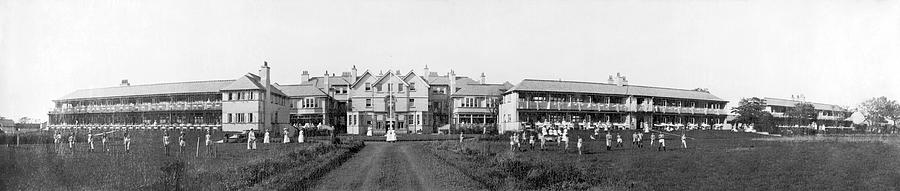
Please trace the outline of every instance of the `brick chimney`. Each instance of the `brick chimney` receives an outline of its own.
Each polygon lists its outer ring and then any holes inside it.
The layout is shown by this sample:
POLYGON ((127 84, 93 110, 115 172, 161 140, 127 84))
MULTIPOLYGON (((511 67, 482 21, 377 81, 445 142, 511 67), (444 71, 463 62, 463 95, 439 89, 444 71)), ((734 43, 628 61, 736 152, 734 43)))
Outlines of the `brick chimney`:
POLYGON ((304 70, 303 72, 302 70, 301 79, 301 84, 304 83, 308 82, 309 80, 310 75, 309 75, 308 71, 304 70))
POLYGON ((480 77, 480 84, 486 84, 486 78, 485 73, 482 73, 480 77))

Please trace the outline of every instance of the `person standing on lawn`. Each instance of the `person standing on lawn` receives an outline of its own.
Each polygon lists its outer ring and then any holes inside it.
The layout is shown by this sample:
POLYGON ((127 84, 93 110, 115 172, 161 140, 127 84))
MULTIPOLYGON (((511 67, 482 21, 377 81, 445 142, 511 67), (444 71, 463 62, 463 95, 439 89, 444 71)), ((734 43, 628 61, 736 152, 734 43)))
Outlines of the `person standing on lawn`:
POLYGON ((129 136, 127 130, 124 132, 123 139, 123 145, 124 143, 126 153, 128 153, 130 150, 130 145, 131 141, 129 136))
POLYGON ((544 147, 546 141, 544 137, 546 135, 544 134, 543 133, 538 135, 538 138, 540 142, 540 149, 543 150, 545 149, 545 145, 544 147))
POLYGON ((569 145, 569 139, 566 132, 565 132, 561 135, 561 139, 564 143, 565 142, 564 148, 564 152, 567 152, 569 145))
POLYGON ((510 147, 510 151, 514 151, 516 139, 516 137, 514 133, 513 135, 511 135, 509 139, 510 139, 510 143, 509 141, 510 147))
POLYGON ((656 135, 652 133, 651 132, 650 141, 650 145, 652 149, 653 144, 656 140, 656 135))
POLYGON ((617 133, 617 134, 616 138, 617 136, 616 142, 617 140, 616 147, 621 147, 623 146, 622 142, 623 144, 623 141, 620 134, 617 133))
POLYGON ((305 142, 304 131, 303 129, 300 129, 298 135, 298 143, 303 143, 305 142))
POLYGON ((666 151, 666 147, 665 140, 663 134, 660 134, 659 139, 658 151, 666 151))
POLYGON ((270 143, 270 134, 269 130, 266 130, 265 134, 264 135, 264 141, 263 139, 264 144, 266 144, 270 143))
POLYGON ((101 137, 102 144, 103 146, 103 150, 106 150, 104 151, 109 152, 109 148, 108 148, 106 143, 107 141, 107 137, 108 137, 105 133, 100 135, 101 137))
POLYGON ((250 150, 255 150, 256 148, 256 139, 255 134, 253 129, 251 128, 252 129, 248 130, 248 134, 247 149, 250 150))
POLYGON ((89 144, 90 148, 90 152, 93 152, 94 150, 93 135, 91 130, 89 130, 87 136, 87 141, 89 144))
POLYGON ((682 141, 683 147, 686 149, 687 148, 686 143, 686 138, 685 134, 682 134, 681 139, 681 143, 682 141))
POLYGON ((212 142, 211 138, 211 134, 210 131, 212 130, 207 129, 207 132, 205 136, 205 142, 207 156, 211 154, 211 146, 212 142))
POLYGON ((534 135, 530 135, 529 138, 530 149, 533 150, 534 150, 535 142, 534 137, 535 139, 534 135))
POLYGON ((283 140, 282 142, 286 144, 286 143, 290 143, 289 132, 287 128, 283 128, 283 140))
POLYGON ((183 131, 183 129, 180 133, 179 140, 179 152, 180 154, 184 152, 184 148, 186 144, 184 137, 185 135, 183 131))
POLYGON ((611 146, 612 136, 610 133, 607 133, 606 136, 606 144, 607 150, 611 150, 611 146))
POLYGON ((75 140, 74 135, 76 133, 72 132, 68 138, 69 144, 69 148, 72 149, 74 145, 75 140))
POLYGON ((59 131, 60 130, 56 130, 54 137, 54 145, 55 143, 58 147, 58 145, 61 141, 62 136, 61 135, 59 131))
POLYGON ((643 138, 643 132, 640 132, 640 130, 637 134, 637 143, 639 148, 643 148, 643 141, 642 136, 643 138))
POLYGON ((464 138, 463 134, 464 133, 460 132, 459 137, 459 142, 462 143, 464 138))
POLYGON ((579 155, 580 155, 584 154, 582 152, 582 139, 580 136, 577 141, 577 147, 579 155))
POLYGON ((169 144, 170 144, 168 131, 166 129, 164 132, 163 138, 165 154, 167 157, 169 154, 169 144))

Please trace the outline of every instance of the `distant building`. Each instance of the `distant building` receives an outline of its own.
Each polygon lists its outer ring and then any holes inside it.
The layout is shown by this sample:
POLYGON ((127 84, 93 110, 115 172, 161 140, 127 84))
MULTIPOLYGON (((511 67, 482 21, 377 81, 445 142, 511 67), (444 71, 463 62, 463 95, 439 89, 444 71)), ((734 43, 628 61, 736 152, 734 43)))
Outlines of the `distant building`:
POLYGON ((776 125, 782 127, 787 127, 791 126, 790 118, 787 114, 788 111, 795 107, 795 105, 802 102, 812 104, 818 114, 817 119, 810 122, 810 123, 796 125, 799 126, 821 130, 833 128, 852 128, 853 120, 850 118, 853 113, 846 109, 838 105, 826 104, 787 99, 771 98, 765 97, 766 108, 763 110, 770 113, 776 118, 776 125))
POLYGON ((544 122, 557 124, 565 122, 575 123, 578 128, 590 126, 595 127, 601 124, 610 124, 618 128, 634 129, 691 128, 722 128, 728 112, 724 108, 727 102, 706 91, 690 90, 633 85, 629 85, 624 76, 609 76, 607 83, 525 79, 513 88, 503 94, 503 102, 500 106, 501 131, 520 131, 537 123, 544 122))

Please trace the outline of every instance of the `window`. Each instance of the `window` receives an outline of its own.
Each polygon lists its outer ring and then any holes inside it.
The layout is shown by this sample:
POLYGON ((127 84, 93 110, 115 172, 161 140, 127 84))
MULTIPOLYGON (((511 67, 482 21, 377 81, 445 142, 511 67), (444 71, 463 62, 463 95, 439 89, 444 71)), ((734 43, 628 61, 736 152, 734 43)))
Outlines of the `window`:
POLYGON ((409 91, 415 91, 415 83, 409 83, 409 86, 408 87, 409 91))
POLYGON ((403 91, 403 84, 397 84, 398 86, 398 90, 396 91, 401 92, 403 91))
POLYGON ((380 92, 382 91, 382 85, 378 85, 377 87, 377 91, 380 92))
POLYGON ((388 83, 387 86, 387 91, 390 92, 394 90, 391 88, 393 88, 392 84, 388 83))
POLYGON ((318 108, 318 103, 316 99, 317 98, 303 98, 305 99, 301 100, 299 104, 301 108, 318 108))
POLYGON ((408 103, 410 107, 415 107, 415 99, 409 99, 408 103))
POLYGON ((253 113, 248 113, 248 122, 253 122, 253 117, 254 119, 253 114, 253 113))
POLYGON ((234 123, 233 116, 233 114, 232 113, 228 113, 227 118, 227 123, 234 123))
POLYGON ((461 107, 477 107, 478 105, 476 99, 477 98, 471 97, 465 97, 463 100, 461 107))
POLYGON ((365 101, 366 107, 372 107, 372 99, 366 99, 365 101))
POLYGON ((371 83, 367 83, 369 82, 365 83, 365 91, 371 91, 371 83))

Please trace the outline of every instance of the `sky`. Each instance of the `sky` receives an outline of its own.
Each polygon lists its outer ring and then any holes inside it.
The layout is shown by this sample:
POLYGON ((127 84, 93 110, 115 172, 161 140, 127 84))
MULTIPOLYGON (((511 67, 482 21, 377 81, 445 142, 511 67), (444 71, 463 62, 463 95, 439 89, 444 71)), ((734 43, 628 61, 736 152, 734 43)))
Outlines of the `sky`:
POLYGON ((132 85, 203 80, 235 79, 248 72, 256 73, 263 61, 268 61, 274 81, 280 84, 299 84, 301 71, 307 70, 314 75, 348 71, 354 65, 361 70, 421 71, 427 65, 431 71, 444 74, 453 69, 458 75, 476 77, 485 72, 488 83, 519 82, 523 79, 557 79, 577 81, 605 82, 609 74, 623 73, 631 84, 689 89, 708 88, 713 94, 733 103, 744 97, 767 97, 786 98, 802 93, 808 101, 854 106, 871 97, 884 96, 896 100, 900 93, 900 0, 675 0, 349 0, 164 0, 144 1, 128 0, 104 1, 0 0, 0 116, 16 119, 28 117, 46 120, 52 101, 78 89, 117 86, 122 79, 128 79, 132 85))

